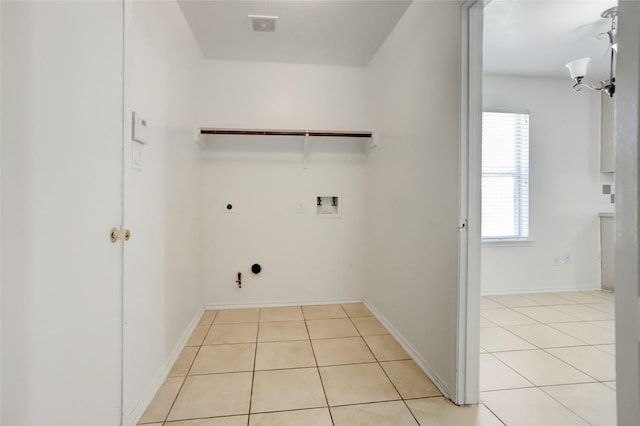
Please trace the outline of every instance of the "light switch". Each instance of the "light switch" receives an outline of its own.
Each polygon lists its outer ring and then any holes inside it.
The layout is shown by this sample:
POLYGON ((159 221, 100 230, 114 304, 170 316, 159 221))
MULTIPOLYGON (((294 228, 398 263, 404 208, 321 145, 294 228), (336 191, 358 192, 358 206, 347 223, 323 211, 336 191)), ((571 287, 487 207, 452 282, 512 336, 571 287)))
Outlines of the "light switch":
POLYGON ((144 144, 148 143, 147 130, 147 121, 138 113, 134 111, 132 114, 132 138, 133 140, 144 144))
POLYGON ((298 214, 304 214, 305 210, 305 207, 304 202, 300 201, 297 203, 296 212, 298 214))

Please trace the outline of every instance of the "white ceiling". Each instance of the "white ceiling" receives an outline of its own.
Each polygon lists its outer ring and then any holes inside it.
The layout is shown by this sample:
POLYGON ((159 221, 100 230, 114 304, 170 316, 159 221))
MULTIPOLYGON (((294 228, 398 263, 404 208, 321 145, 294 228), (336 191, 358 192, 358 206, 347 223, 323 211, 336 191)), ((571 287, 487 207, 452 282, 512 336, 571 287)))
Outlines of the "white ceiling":
POLYGON ((610 30, 611 20, 599 17, 603 11, 617 4, 616 0, 493 0, 485 9, 484 32, 484 69, 485 73, 527 76, 570 78, 564 64, 578 58, 588 56, 592 58, 587 79, 592 81, 608 78, 610 54, 608 48, 608 37, 597 40, 598 34, 610 30))
POLYGON ((205 58, 210 59, 356 66, 366 66, 412 1, 349 0, 257 1, 209 1, 179 0, 180 6, 199 44, 205 58), (274 33, 251 31, 250 14, 279 16, 274 33))

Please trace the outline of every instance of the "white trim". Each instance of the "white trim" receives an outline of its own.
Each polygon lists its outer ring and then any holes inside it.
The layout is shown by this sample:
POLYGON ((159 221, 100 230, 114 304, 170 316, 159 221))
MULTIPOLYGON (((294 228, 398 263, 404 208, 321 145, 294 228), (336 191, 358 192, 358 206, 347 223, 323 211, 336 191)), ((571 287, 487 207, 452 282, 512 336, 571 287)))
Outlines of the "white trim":
MULTIPOLYGON (((122 71, 121 102, 121 142, 120 177, 120 229, 125 229, 125 169, 128 162, 126 151, 130 116, 127 112, 128 97, 130 93, 128 86, 132 84, 131 57, 132 53, 133 9, 133 0, 120 0, 122 5, 122 59, 121 67, 122 71)), ((125 354, 126 350, 125 295, 125 256, 124 241, 118 243, 120 254, 119 265, 120 269, 119 296, 119 331, 120 355, 119 364, 120 381, 119 410, 120 414, 119 425, 123 426, 125 418, 125 395, 126 377, 125 354)))
POLYGON ((528 115, 530 118, 530 111, 526 109, 512 109, 490 108, 483 108, 483 112, 496 113, 515 114, 528 115))
MULTIPOLYGON (((2 198, 1 194, 2 182, 1 178, 2 174, 2 155, 1 157, 2 147, 1 127, 2 119, 2 101, 0 98, 0 330, 2 330, 2 324, 1 320, 2 316, 2 267, 2 254, 1 245, 2 239, 1 235, 2 223, 2 198)), ((0 337, 0 378, 4 377, 2 373, 2 340, 0 337)), ((2 417, 2 389, 3 387, 0 379, 0 424, 2 417)), ((0 80, 1 82, 2 59, 2 55, 0 55, 0 80)), ((0 24, 2 21, 2 7, 0 4, 0 24)), ((2 44, 1 30, 0 33, 0 47, 2 44)))
POLYGON ((514 295, 521 294, 551 293, 571 292, 582 291, 605 291, 599 287, 560 287, 562 288, 554 287, 536 287, 534 288, 517 289, 499 290, 482 290, 482 296, 514 295))
POLYGON ((212 304, 205 304, 206 309, 224 310, 229 309, 254 308, 280 307, 295 306, 304 306, 323 305, 336 304, 359 303, 364 301, 361 299, 325 299, 321 300, 313 299, 305 299, 303 300, 271 301, 241 302, 235 302, 212 304))
POLYGON ((638 299, 640 295, 640 272, 638 259, 640 255, 640 242, 639 213, 640 203, 638 178, 640 174, 639 152, 640 136, 640 48, 640 1, 619 1, 618 38, 621 54, 617 58, 616 70, 615 117, 615 186, 616 190, 615 237, 615 315, 616 334, 617 420, 619 425, 637 425, 640 418, 640 328, 638 299))
POLYGON ((457 312, 456 369, 454 385, 451 394, 452 401, 460 405, 467 404, 475 404, 479 402, 479 354, 480 284, 480 198, 481 166, 480 162, 482 110, 482 44, 483 8, 489 2, 481 0, 467 0, 461 5, 460 26, 460 157, 459 219, 467 221, 468 226, 459 233, 457 312))
POLYGON ((481 243, 483 247, 490 247, 511 246, 525 246, 533 244, 536 241, 532 239, 499 239, 482 239, 481 243))
POLYGON ((390 333, 399 343, 408 354, 431 380, 443 395, 446 398, 450 398, 450 392, 444 381, 427 362, 419 354, 411 345, 369 301, 365 300, 363 303, 385 327, 390 333))
POLYGON ((199 323, 205 310, 203 306, 196 313, 188 325, 186 329, 169 355, 163 367, 156 374, 153 379, 146 388, 141 397, 129 414, 124 413, 123 424, 130 426, 135 426, 138 422, 160 388, 167 378, 172 368, 185 346, 188 340, 199 323))

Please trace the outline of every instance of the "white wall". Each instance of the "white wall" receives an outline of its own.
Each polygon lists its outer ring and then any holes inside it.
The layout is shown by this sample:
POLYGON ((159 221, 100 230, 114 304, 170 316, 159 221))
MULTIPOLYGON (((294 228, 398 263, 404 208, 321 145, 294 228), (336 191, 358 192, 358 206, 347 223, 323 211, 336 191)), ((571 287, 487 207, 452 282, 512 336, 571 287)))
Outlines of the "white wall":
POLYGON ((508 245, 485 243, 482 247, 482 294, 591 289, 600 288, 600 273, 599 212, 602 208, 599 161, 600 94, 585 90, 575 93, 565 79, 548 79, 496 76, 485 76, 483 95, 485 109, 512 110, 528 110, 530 115, 530 235, 533 242, 508 245), (562 261, 556 266, 555 257, 562 258, 567 252, 572 259, 568 265, 562 261))
POLYGON ((125 292, 124 296, 125 334, 125 348, 124 425, 138 417, 155 392, 182 345, 193 319, 202 308, 201 261, 201 217, 202 185, 199 148, 194 142, 194 129, 197 124, 197 92, 204 60, 176 2, 132 2, 131 37, 128 41, 132 54, 128 56, 127 110, 138 111, 148 122, 148 144, 144 146, 144 170, 131 169, 131 149, 138 144, 127 137, 125 143, 125 225, 132 231, 132 236, 125 246, 125 292))
POLYGON ((121 168, 122 6, 117 2, 2 2, 2 227, 2 425, 116 425, 120 417, 120 365, 119 310, 122 245, 109 242, 109 230, 121 221, 121 168))
POLYGON ((365 124, 365 103, 364 68, 329 66, 207 60, 205 68, 205 76, 200 90, 202 107, 199 117, 201 126, 238 128, 348 130, 361 129, 365 124))
MULTIPOLYGON (((210 306, 263 304, 314 303, 344 300, 361 300, 364 294, 364 256, 365 176, 362 143, 352 140, 312 142, 308 169, 303 171, 302 138, 265 140, 253 138, 250 142, 235 140, 219 143, 204 152, 204 283, 205 303, 210 306), (343 206, 341 219, 318 219, 314 217, 315 199, 319 195, 338 195, 343 206), (254 262, 264 267, 260 275, 251 275, 250 268, 254 262), (243 286, 240 290, 235 283, 237 271, 243 273, 243 286), (225 205, 233 203, 234 213, 225 213, 225 205), (296 213, 298 203, 304 203, 304 214, 296 213)), ((366 129, 364 68, 220 61, 207 61, 201 104, 200 125, 205 127, 286 129, 359 130, 366 129)))
POLYGON ((375 207, 368 210, 367 219, 365 300, 393 326, 402 339, 414 349, 419 361, 446 392, 452 392, 455 378, 456 304, 457 282, 457 232, 459 173, 458 159, 459 147, 459 4, 455 2, 413 2, 369 65, 367 72, 368 103, 371 125, 376 129, 380 146, 371 152, 367 166, 367 205, 375 207))

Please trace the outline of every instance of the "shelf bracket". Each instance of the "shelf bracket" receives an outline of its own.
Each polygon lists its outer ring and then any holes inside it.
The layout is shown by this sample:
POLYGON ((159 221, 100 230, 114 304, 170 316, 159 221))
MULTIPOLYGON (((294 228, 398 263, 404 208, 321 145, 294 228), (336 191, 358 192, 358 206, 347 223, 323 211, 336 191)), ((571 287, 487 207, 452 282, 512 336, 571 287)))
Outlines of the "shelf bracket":
POLYGON ((309 131, 306 131, 303 143, 303 169, 308 169, 309 146, 309 131))
POLYGON ((193 135, 195 143, 202 148, 204 147, 204 142, 202 138, 201 129, 198 128, 194 130, 194 135, 193 135))
POLYGON ((369 151, 374 148, 378 146, 378 141, 377 143, 375 132, 372 132, 371 136, 368 141, 366 147, 366 151, 369 151))

